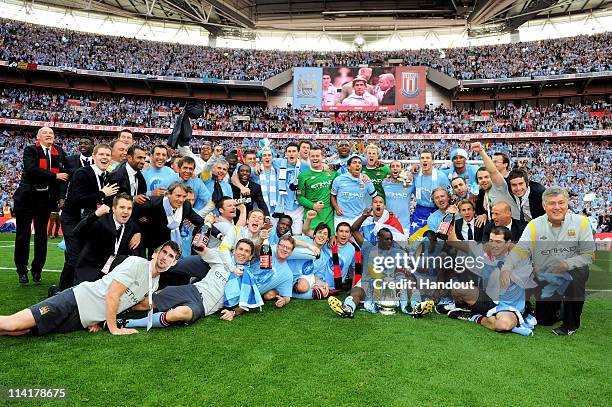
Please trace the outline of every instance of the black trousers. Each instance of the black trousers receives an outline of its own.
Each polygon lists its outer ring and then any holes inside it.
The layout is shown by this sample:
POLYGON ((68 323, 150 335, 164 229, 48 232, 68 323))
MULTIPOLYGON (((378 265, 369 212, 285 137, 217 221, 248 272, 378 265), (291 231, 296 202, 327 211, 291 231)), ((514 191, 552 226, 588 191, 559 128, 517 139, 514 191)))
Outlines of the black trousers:
POLYGON ((14 204, 14 211, 16 219, 16 234, 14 256, 14 260, 18 275, 26 275, 28 271, 32 220, 34 223, 34 257, 31 266, 32 273, 41 273, 46 261, 47 249, 47 227, 51 211, 51 205, 49 193, 45 192, 34 192, 28 196, 28 200, 16 200, 14 204))
POLYGON ((60 289, 63 290, 74 286, 75 280, 75 269, 79 254, 82 247, 78 239, 74 234, 74 229, 80 220, 70 215, 63 212, 61 216, 61 223, 66 249, 64 254, 65 258, 64 266, 60 276, 60 289))
POLYGON ((198 281, 204 278, 210 270, 210 265, 204 261, 197 255, 192 256, 188 256, 180 259, 176 265, 160 275, 159 286, 160 289, 169 286, 175 286, 189 284, 192 277, 196 278, 198 281))
POLYGON ((588 266, 568 271, 573 279, 561 297, 554 297, 548 300, 544 301, 540 298, 536 301, 536 318, 540 325, 552 325, 560 319, 564 320, 561 325, 571 330, 577 330, 580 326, 582 312, 585 299, 585 289, 589 274, 588 266))

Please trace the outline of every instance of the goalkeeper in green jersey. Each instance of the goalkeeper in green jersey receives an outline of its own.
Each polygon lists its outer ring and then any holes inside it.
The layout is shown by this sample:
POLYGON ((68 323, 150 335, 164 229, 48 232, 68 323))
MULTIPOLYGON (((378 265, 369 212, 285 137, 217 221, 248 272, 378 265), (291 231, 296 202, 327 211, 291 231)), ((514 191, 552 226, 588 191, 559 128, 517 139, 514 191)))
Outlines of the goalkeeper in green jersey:
POLYGON ((318 224, 323 222, 330 226, 330 230, 334 230, 334 213, 330 201, 331 186, 332 182, 337 175, 336 171, 328 170, 324 170, 323 159, 323 153, 321 147, 312 147, 309 154, 310 162, 310 169, 301 172, 298 178, 298 190, 297 201, 305 208, 304 215, 311 209, 317 211, 317 217, 311 221, 311 226, 314 230, 318 224))

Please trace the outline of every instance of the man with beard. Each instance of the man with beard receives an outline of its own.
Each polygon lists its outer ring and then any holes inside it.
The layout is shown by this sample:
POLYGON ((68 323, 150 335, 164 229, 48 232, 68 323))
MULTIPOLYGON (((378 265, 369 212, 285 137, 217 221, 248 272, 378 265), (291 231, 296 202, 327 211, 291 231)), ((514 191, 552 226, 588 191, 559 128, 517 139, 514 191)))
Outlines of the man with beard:
POLYGON ((148 287, 152 287, 152 291, 157 289, 160 275, 175 264, 181 253, 177 244, 173 242, 166 242, 156 248, 150 261, 140 257, 130 256, 103 278, 94 282, 84 282, 73 288, 68 289, 35 305, 9 316, 0 316, 0 335, 21 336, 30 333, 40 335, 51 333, 66 333, 87 329, 92 333, 101 331, 100 323, 106 321, 107 329, 114 335, 126 335, 138 333, 137 330, 118 327, 116 321, 116 315, 139 303, 149 292, 148 287))
POLYGON ((151 165, 146 170, 142 171, 144 177, 147 184, 147 195, 154 196, 161 196, 165 194, 166 190, 166 186, 170 184, 175 177, 175 172, 169 167, 165 165, 168 160, 168 150, 165 145, 160 144, 154 146, 151 151, 151 165))
MULTIPOLYGON (((118 193, 126 193, 134 198, 134 204, 139 205, 145 202, 149 198, 146 196, 147 188, 146 180, 141 172, 144 166, 146 155, 145 150, 133 144, 128 150, 127 157, 127 161, 122 163, 111 173, 107 177, 108 183, 115 184, 119 187, 118 193)), ((108 205, 112 203, 112 197, 107 197, 104 202, 108 205)))
POLYGON ((510 205, 512 213, 512 217, 515 219, 520 219, 519 209, 517 204, 510 194, 507 181, 497 169, 495 165, 484 149, 481 143, 477 142, 472 144, 472 150, 480 155, 488 172, 489 172, 491 181, 491 186, 488 191, 487 195, 489 199, 490 205, 495 205, 498 201, 503 201, 510 205))
POLYGON ((238 179, 241 185, 249 189, 249 195, 243 195, 239 187, 232 185, 233 196, 237 201, 244 204, 248 213, 255 207, 260 209, 264 212, 265 216, 270 216, 260 185, 258 183, 251 181, 250 176, 252 169, 247 164, 243 164, 238 167, 238 179))
POLYGON ((351 227, 351 231, 356 242, 361 247, 365 241, 375 245, 378 232, 383 228, 387 228, 393 235, 394 241, 402 244, 406 242, 408 237, 399 220, 396 216, 391 214, 385 207, 385 202, 381 197, 377 196, 372 201, 371 208, 364 209, 360 217, 357 218, 351 227))
POLYGON ((342 106, 378 106, 379 104, 378 99, 373 95, 366 90, 368 85, 364 77, 357 76, 352 82, 353 86, 353 92, 347 97, 342 101, 342 106))
MULTIPOLYGON (((477 196, 473 194, 469 191, 469 187, 465 179, 459 176, 457 176, 451 180, 450 185, 454 192, 453 201, 456 202, 467 199, 476 202, 477 196)), ((476 174, 478 171, 476 169, 476 174)))

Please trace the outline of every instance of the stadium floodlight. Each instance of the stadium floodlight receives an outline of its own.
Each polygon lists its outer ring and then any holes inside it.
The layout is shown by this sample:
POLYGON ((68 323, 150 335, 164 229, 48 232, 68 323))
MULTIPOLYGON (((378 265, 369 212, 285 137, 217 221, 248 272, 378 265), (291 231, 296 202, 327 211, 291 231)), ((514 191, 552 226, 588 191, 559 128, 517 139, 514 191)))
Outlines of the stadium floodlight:
POLYGON ((357 35, 354 40, 355 44, 360 47, 364 45, 365 44, 365 40, 363 36, 361 35, 357 35))

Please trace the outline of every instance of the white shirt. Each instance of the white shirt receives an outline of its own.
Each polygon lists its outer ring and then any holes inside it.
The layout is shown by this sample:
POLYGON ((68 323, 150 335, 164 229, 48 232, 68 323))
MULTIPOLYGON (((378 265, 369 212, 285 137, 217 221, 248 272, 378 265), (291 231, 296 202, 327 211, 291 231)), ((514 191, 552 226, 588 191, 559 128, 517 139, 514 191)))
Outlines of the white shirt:
POLYGON ((468 222, 464 219, 461 231, 462 237, 463 235, 464 240, 468 240, 468 224, 471 226, 473 235, 473 240, 475 240, 475 218, 472 219, 472 220, 468 222))
POLYGON ((93 158, 91 157, 87 157, 82 154, 80 155, 80 159, 82 166, 90 165, 93 164, 93 158))
POLYGON ((516 197, 516 201, 519 208, 519 217, 520 215, 520 211, 522 210, 524 217, 525 221, 529 221, 533 219, 533 218, 530 211, 529 196, 530 192, 530 188, 528 187, 523 197, 516 197))
POLYGON ((128 175, 130 186, 130 194, 133 196, 137 195, 138 187, 138 180, 136 177, 137 171, 132 168, 129 164, 125 164, 127 165, 125 167, 128 175))
POLYGON ((100 169, 95 165, 91 165, 92 168, 96 177, 96 180, 98 184, 99 190, 102 190, 103 185, 101 185, 100 178, 99 178, 100 176, 104 171, 100 169))

